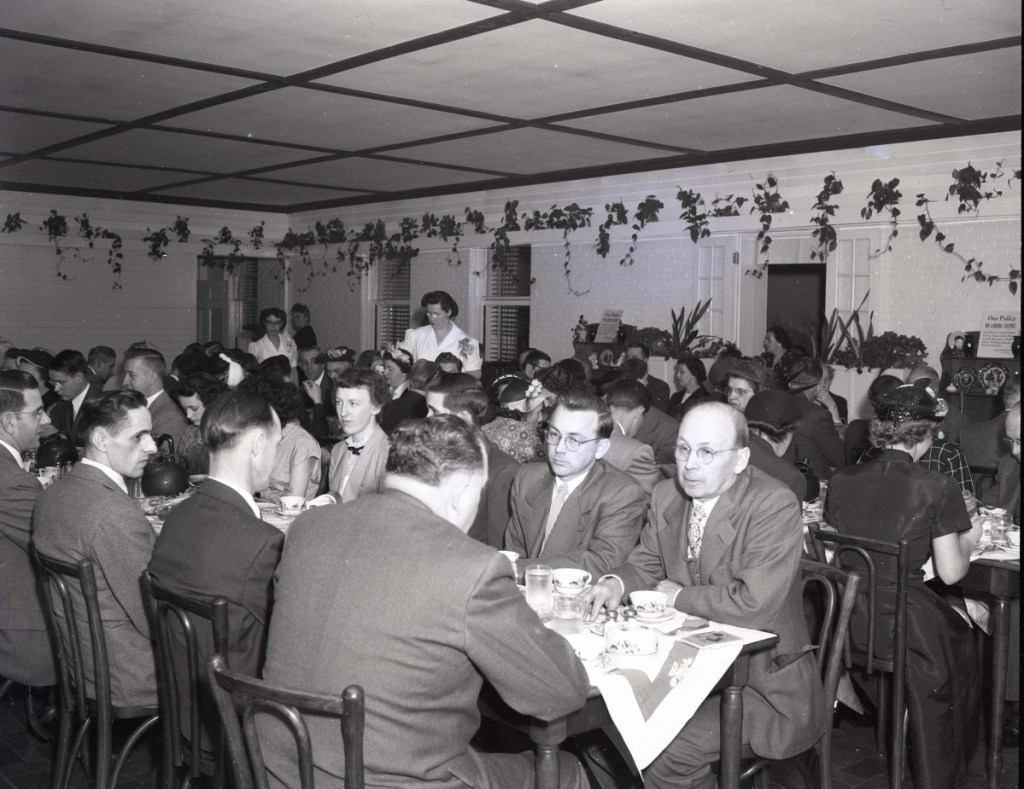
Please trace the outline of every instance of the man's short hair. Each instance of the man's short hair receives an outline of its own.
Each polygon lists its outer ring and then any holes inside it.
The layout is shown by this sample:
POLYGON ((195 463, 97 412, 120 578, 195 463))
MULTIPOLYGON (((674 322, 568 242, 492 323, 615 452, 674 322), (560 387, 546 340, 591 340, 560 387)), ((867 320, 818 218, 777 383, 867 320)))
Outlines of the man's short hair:
POLYGON ((628 357, 622 361, 621 370, 629 376, 638 380, 647 377, 649 373, 649 368, 646 360, 635 357, 628 357))
POLYGON ((300 303, 296 303, 291 306, 290 313, 296 313, 301 314, 309 318, 310 316, 310 312, 309 307, 304 304, 300 303))
POLYGON ((437 363, 426 359, 420 359, 412 364, 408 374, 408 382, 411 389, 418 391, 426 391, 429 387, 443 372, 437 363))
POLYGON ((353 367, 342 372, 336 383, 335 391, 342 389, 350 389, 361 388, 367 390, 370 396, 371 403, 376 406, 384 405, 391 397, 391 389, 384 376, 375 371, 357 367, 353 367))
POLYGON ((87 371, 87 363, 86 359, 78 350, 66 349, 57 354, 51 361, 48 370, 71 376, 83 374, 87 371))
POLYGON ((386 467, 387 472, 413 478, 425 484, 436 486, 453 473, 466 472, 471 473, 484 471, 486 462, 486 450, 480 430, 453 415, 441 415, 422 419, 402 421, 395 429, 390 438, 390 447, 386 467))
POLYGON ((128 419, 130 411, 147 407, 145 397, 139 392, 132 390, 115 390, 103 393, 100 397, 85 401, 80 410, 78 429, 84 443, 88 444, 94 429, 103 428, 116 433, 128 419))
POLYGON ((276 355, 264 359, 259 365, 259 377, 276 380, 290 379, 292 370, 290 362, 286 355, 276 355))
POLYGON ((108 346, 99 345, 90 349, 88 353, 88 361, 91 365, 94 361, 103 359, 112 363, 116 363, 116 352, 108 346))
POLYGON ((596 413, 598 417, 598 438, 609 438, 613 431, 615 423, 607 403, 595 396, 580 390, 573 390, 559 396, 555 404, 555 408, 561 407, 569 411, 575 411, 579 412, 588 411, 596 413))
POLYGON ((13 411, 21 411, 25 405, 25 391, 38 390, 37 380, 31 374, 18 370, 1 370, 0 375, 0 414, 13 411))
POLYGON ((256 392, 240 389, 223 393, 206 407, 201 422, 201 431, 204 442, 211 453, 215 453, 232 449, 246 432, 254 428, 269 430, 273 427, 274 411, 269 401, 256 392))
POLYGON ((168 373, 164 356, 159 352, 151 348, 141 348, 132 346, 126 351, 124 356, 125 364, 130 360, 137 359, 141 360, 154 374, 162 378, 168 373))
POLYGON ((643 360, 649 359, 650 355, 650 349, 644 342, 628 342, 626 346, 627 351, 632 348, 640 349, 643 360))
POLYGON ((651 397, 647 388, 636 379, 631 377, 620 377, 607 385, 604 389, 604 398, 609 406, 631 410, 639 406, 643 407, 644 414, 648 411, 651 405, 651 397))
POLYGON ((552 362, 550 355, 540 350, 534 349, 529 352, 524 359, 522 367, 524 368, 528 365, 535 367, 537 367, 539 363, 545 361, 550 364, 552 362))
POLYGON ((484 392, 480 381, 473 376, 465 373, 454 373, 442 376, 430 385, 427 391, 442 395, 442 401, 445 408, 452 412, 467 412, 476 426, 486 423, 491 408, 489 400, 484 392))
POLYGON ((463 369, 463 361, 457 356, 450 352, 442 352, 435 357, 435 362, 440 366, 444 364, 454 364, 456 367, 456 372, 461 373, 463 369))

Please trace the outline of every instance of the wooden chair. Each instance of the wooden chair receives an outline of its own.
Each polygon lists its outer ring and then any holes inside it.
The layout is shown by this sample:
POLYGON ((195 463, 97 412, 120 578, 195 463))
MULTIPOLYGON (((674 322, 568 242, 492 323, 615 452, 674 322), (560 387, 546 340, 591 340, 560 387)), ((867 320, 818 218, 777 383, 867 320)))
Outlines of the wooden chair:
POLYGON ((907 610, 909 591, 910 557, 908 540, 889 542, 820 530, 813 523, 810 527, 821 558, 825 555, 825 544, 830 545, 834 553, 831 562, 833 566, 856 570, 866 579, 861 595, 863 601, 867 627, 866 645, 862 648, 851 648, 849 655, 852 665, 862 669, 865 674, 876 677, 877 689, 876 744, 880 752, 887 752, 889 761, 889 782, 891 789, 899 789, 904 771, 906 731, 907 610), (877 575, 879 561, 896 562, 896 584, 893 611, 892 648, 880 657, 876 648, 879 636, 879 608, 881 599, 893 597, 893 589, 877 575), (890 737, 886 740, 886 718, 888 712, 890 737))
POLYGON ((60 723, 56 761, 51 785, 53 789, 64 789, 69 785, 75 758, 80 756, 87 775, 95 768, 94 785, 100 789, 108 789, 115 786, 126 759, 137 742, 159 719, 157 707, 115 707, 111 703, 110 675, 107 646, 97 598, 95 574, 92 562, 84 559, 75 564, 47 557, 33 550, 33 560, 44 591, 42 598, 44 614, 53 637, 60 699, 60 723), (113 720, 143 719, 131 732, 111 767, 113 720), (93 729, 95 737, 95 752, 91 753, 85 740, 93 729), (76 622, 87 622, 88 644, 84 639, 76 622), (92 670, 88 672, 84 660, 87 651, 92 657, 92 670), (80 599, 76 602, 72 587, 78 587, 80 599), (90 694, 87 683, 91 680, 93 687, 90 694))
POLYGON ((228 602, 221 597, 212 600, 192 598, 174 593, 162 587, 145 571, 142 576, 143 596, 155 630, 156 658, 161 716, 163 724, 163 786, 168 789, 174 784, 175 769, 185 765, 189 768, 178 786, 187 789, 201 774, 212 775, 214 787, 221 789, 225 784, 225 749, 223 733, 212 698, 208 693, 204 653, 226 655, 228 643, 228 602), (213 752, 203 749, 204 721, 215 721, 215 731, 205 731, 213 743, 213 752), (212 633, 212 649, 201 647, 198 626, 212 633), (182 733, 187 714, 187 735, 182 733))
POLYGON ((364 789, 363 744, 364 718, 364 696, 362 688, 356 685, 347 686, 341 696, 301 692, 274 686, 260 680, 228 671, 221 655, 216 655, 207 662, 209 681, 226 734, 227 748, 237 789, 268 789, 267 772, 255 722, 256 715, 261 713, 278 719, 285 724, 292 735, 297 752, 299 786, 303 789, 314 789, 312 744, 303 715, 329 716, 339 718, 345 761, 345 789, 364 789))
MULTIPOLYGON (((858 594, 860 579, 859 573, 847 571, 810 560, 803 560, 801 564, 802 584, 805 599, 809 597, 821 604, 820 617, 821 623, 812 641, 817 647, 817 660, 824 687, 825 711, 825 732, 815 747, 818 761, 817 781, 799 759, 794 762, 800 771, 808 787, 832 788, 832 729, 837 691, 844 666, 848 643, 847 639, 850 620, 858 594)), ((743 755, 753 757, 757 760, 745 769, 740 780, 755 777, 755 787, 767 787, 767 770, 772 760, 754 757, 753 752, 748 750, 743 755)))

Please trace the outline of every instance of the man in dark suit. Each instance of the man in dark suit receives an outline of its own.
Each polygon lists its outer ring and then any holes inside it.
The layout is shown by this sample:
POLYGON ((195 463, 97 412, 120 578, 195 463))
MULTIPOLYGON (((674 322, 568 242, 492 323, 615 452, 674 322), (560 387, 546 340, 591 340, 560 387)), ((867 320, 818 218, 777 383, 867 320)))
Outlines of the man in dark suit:
POLYGON ((143 395, 152 419, 152 434, 156 439, 163 435, 170 435, 176 447, 181 445, 184 434, 188 427, 188 423, 179 407, 164 390, 164 378, 166 374, 166 363, 161 353, 148 348, 126 351, 124 366, 124 386, 143 395))
MULTIPOLYGON (((485 481, 486 449, 477 430, 452 415, 405 422, 393 434, 383 494, 366 495, 341 506, 314 508, 292 523, 279 569, 263 677, 267 682, 319 693, 337 693, 350 682, 362 686, 367 697, 364 748, 367 784, 401 788, 428 785, 448 789, 470 786, 516 789, 533 785, 533 754, 482 754, 469 745, 480 723, 478 696, 485 679, 515 711, 549 720, 581 707, 590 682, 567 640, 544 627, 516 588, 507 560, 491 548, 467 537, 485 481)), ((310 720, 316 787, 341 788, 344 766, 336 722, 310 720)), ((295 754, 291 742, 264 722, 268 741, 264 753, 269 770, 285 787, 297 785, 295 754)), ((581 769, 572 757, 559 753, 562 787, 586 786, 581 769)))
POLYGON ((1020 380, 1009 379, 1003 387, 1002 392, 1004 411, 992 419, 967 425, 961 433, 960 447, 967 462, 972 468, 987 469, 995 469, 1006 450, 1005 438, 1007 414, 1011 408, 1021 401, 1020 380))
POLYGON ((660 466, 670 466, 674 464, 674 449, 678 423, 664 412, 652 407, 649 391, 640 381, 630 378, 624 378, 610 384, 604 392, 604 398, 608 403, 614 420, 619 428, 624 434, 650 446, 653 451, 656 463, 660 466))
POLYGON ((748 402, 745 410, 749 431, 750 465, 777 479, 793 491, 799 501, 805 501, 807 494, 807 480, 794 464, 782 458, 791 443, 800 417, 800 410, 792 396, 777 390, 765 390, 754 395, 748 402))
POLYGON ((600 399, 578 391, 571 391, 560 396, 549 421, 546 437, 548 462, 531 463, 521 467, 514 480, 511 493, 512 513, 505 535, 505 547, 520 554, 517 571, 521 576, 526 566, 539 560, 553 567, 574 567, 586 570, 596 577, 621 563, 635 544, 642 522, 645 499, 644 491, 633 479, 601 460, 607 451, 614 423, 607 405, 600 399))
POLYGON ((33 511, 42 489, 40 482, 23 469, 20 453, 38 448, 41 431, 49 422, 36 381, 30 374, 15 370, 2 370, 0 374, 0 677, 31 686, 53 685, 56 681, 49 638, 29 554, 33 511))
POLYGON ((298 351, 298 366, 300 371, 302 399, 307 418, 302 421, 303 425, 322 445, 329 443, 330 433, 327 417, 334 416, 334 382, 326 371, 327 356, 314 344, 312 347, 302 348, 298 351))
MULTIPOLYGON (((150 561, 155 537, 149 522, 129 496, 125 480, 140 477, 148 460, 157 452, 151 435, 152 421, 143 396, 137 392, 112 391, 84 404, 79 426, 85 444, 84 457, 67 475, 43 491, 37 504, 32 539, 39 553, 73 563, 87 558, 95 564, 100 614, 106 638, 110 669, 112 702, 117 706, 154 706, 157 700, 155 670, 148 622, 141 597, 139 577, 150 561)), ((82 635, 89 642, 84 622, 80 624, 82 635)), ((91 667, 91 654, 84 656, 86 667, 91 667)))
POLYGON ((77 430, 77 422, 83 404, 89 399, 94 399, 102 393, 102 383, 90 383, 88 376, 88 366, 85 358, 80 352, 73 350, 63 350, 52 359, 49 366, 49 375, 50 383, 61 400, 50 409, 49 415, 55 429, 74 441, 75 445, 81 447, 82 441, 77 430))
POLYGON ((641 343, 629 344, 626 349, 626 359, 623 363, 623 368, 642 382, 649 392, 652 406, 666 414, 670 407, 670 387, 666 382, 650 374, 648 367, 650 352, 647 346, 641 343), (627 360, 634 359, 643 362, 643 366, 627 360))
MULTIPOLYGON (((748 466, 747 429, 743 414, 729 405, 710 403, 696 405, 681 421, 677 446, 678 478, 658 485, 652 498, 649 520, 627 561, 585 594, 592 616, 603 607, 613 610, 624 596, 635 590, 655 588, 667 594, 674 608, 714 621, 773 632, 780 637, 776 647, 751 657, 749 681, 743 691, 743 736, 757 755, 774 759, 788 758, 811 747, 824 731, 824 698, 804 619, 799 568, 802 551, 802 526, 799 502, 781 483, 748 466)), ((715 787, 710 765, 718 757, 720 738, 719 696, 709 697, 663 752, 643 771, 646 787, 715 787)))
POLYGON ((379 423, 386 434, 390 435, 402 420, 424 418, 427 414, 426 398, 418 392, 412 390, 409 385, 409 375, 413 365, 412 353, 400 348, 396 348, 383 354, 384 364, 384 375, 392 389, 392 396, 383 406, 378 418, 379 423))
MULTIPOLYGON (((514 477, 520 466, 518 462, 481 433, 482 439, 487 449, 487 480, 475 520, 469 530, 468 535, 497 549, 503 548, 504 533, 511 513, 510 491, 514 477)), ((443 376, 428 388, 426 399, 429 415, 454 414, 477 428, 489 409, 489 402, 479 379, 469 374, 456 373, 443 376)))

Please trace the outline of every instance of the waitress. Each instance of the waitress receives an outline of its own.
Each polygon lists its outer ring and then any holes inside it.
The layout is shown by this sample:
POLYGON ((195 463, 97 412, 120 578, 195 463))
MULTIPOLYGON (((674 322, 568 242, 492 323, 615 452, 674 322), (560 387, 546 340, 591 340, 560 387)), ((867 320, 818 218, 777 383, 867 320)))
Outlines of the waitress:
POLYGON ((458 316, 458 306, 454 299, 446 291, 433 291, 425 294, 421 299, 421 305, 426 311, 428 325, 419 328, 407 330, 404 339, 397 345, 412 354, 414 362, 423 359, 433 362, 442 351, 452 353, 462 361, 463 371, 479 378, 481 374, 482 363, 479 342, 468 335, 451 320, 458 316))
POLYGON ((267 308, 260 312, 259 319, 265 334, 259 339, 249 343, 247 350, 260 362, 278 355, 286 356, 290 365, 294 369, 298 364, 298 354, 297 347, 294 341, 284 330, 287 323, 287 315, 283 310, 276 308, 267 308))

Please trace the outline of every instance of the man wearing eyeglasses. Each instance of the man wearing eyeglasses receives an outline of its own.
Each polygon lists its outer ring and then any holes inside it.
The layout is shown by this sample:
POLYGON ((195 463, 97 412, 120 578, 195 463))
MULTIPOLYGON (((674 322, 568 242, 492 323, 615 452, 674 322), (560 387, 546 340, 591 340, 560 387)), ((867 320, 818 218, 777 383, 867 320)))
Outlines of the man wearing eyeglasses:
MULTIPOLYGON (((737 408, 721 403, 700 403, 687 413, 680 426, 676 446, 677 479, 660 483, 653 493, 648 521, 627 561, 585 594, 591 618, 603 607, 613 611, 630 591, 652 589, 667 593, 670 605, 684 612, 714 621, 777 633, 780 641, 775 648, 752 656, 748 683, 743 691, 743 738, 758 756, 785 759, 812 747, 824 731, 823 694, 803 615, 799 566, 802 550, 801 506, 792 492, 780 482, 749 465, 747 421, 737 408)), ((709 697, 676 737, 643 773, 646 787, 715 787, 710 764, 719 757, 720 737, 719 696, 709 697)))
POLYGON ((601 460, 609 448, 614 422, 606 402, 580 391, 569 391, 558 399, 546 432, 547 462, 529 463, 518 471, 511 490, 512 513, 505 535, 505 548, 520 553, 517 572, 521 577, 527 564, 539 562, 554 568, 567 567, 586 570, 596 577, 619 565, 636 544, 642 521, 645 498, 644 490, 630 477, 601 460))

